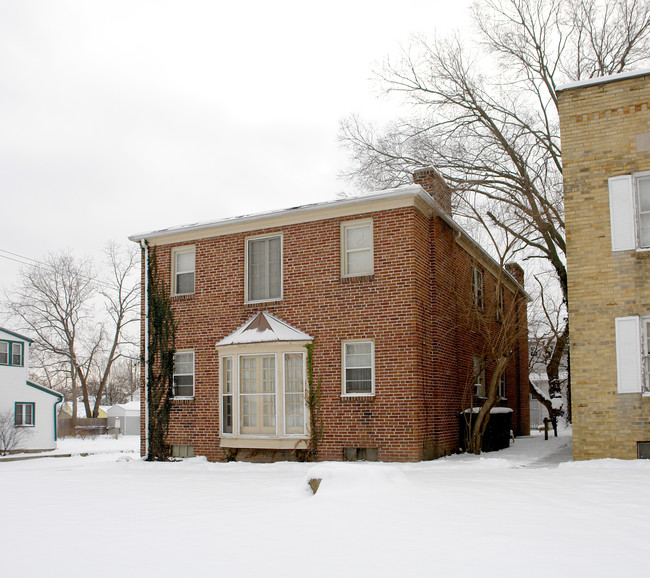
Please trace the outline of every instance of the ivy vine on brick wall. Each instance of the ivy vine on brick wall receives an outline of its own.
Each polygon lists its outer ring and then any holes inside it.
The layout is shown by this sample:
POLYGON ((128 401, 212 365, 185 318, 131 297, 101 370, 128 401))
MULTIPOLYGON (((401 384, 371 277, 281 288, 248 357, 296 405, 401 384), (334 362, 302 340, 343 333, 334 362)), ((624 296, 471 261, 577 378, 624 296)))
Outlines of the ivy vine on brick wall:
POLYGON ((155 247, 151 252, 147 274, 148 278, 148 345, 147 385, 148 399, 148 461, 166 461, 170 454, 166 438, 168 432, 173 388, 173 374, 176 326, 171 305, 171 300, 157 271, 156 251, 155 247))
POLYGON ((310 429, 310 435, 306 455, 306 459, 312 461, 317 459, 318 449, 323 436, 323 421, 321 412, 322 390, 322 385, 321 380, 315 381, 314 377, 313 362, 313 355, 314 343, 310 343, 305 346, 307 350, 307 389, 306 404, 309 411, 310 429))

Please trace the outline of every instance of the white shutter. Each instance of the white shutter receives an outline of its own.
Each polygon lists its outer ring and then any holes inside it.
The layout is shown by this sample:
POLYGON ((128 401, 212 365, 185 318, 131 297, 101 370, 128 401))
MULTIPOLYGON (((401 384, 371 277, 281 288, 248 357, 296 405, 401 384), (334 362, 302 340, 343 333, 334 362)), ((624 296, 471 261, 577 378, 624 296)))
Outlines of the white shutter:
POLYGON ((622 175, 624 176, 613 177, 609 179, 609 192, 612 247, 612 251, 630 250, 636 248, 635 217, 634 199, 632 181, 631 175, 622 175))
POLYGON ((641 345, 639 317, 635 316, 631 317, 615 318, 616 346, 617 370, 617 389, 618 393, 641 393, 642 387, 641 345))

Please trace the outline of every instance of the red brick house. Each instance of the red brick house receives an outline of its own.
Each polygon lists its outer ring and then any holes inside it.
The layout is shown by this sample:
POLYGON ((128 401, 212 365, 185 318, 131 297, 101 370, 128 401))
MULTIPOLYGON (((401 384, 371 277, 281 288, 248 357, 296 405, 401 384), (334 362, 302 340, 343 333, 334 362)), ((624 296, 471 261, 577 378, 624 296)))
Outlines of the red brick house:
MULTIPOLYGON (((433 168, 416 172, 414 185, 336 201, 130 236, 131 240, 156 249, 158 271, 164 273, 177 322, 174 398, 168 439, 174 455, 205 455, 210 460, 254 457, 261 454, 272 459, 290 459, 307 444, 309 422, 305 405, 306 345, 313 342, 314 377, 322 383, 321 411, 324 428, 317 458, 331 460, 366 458, 387 461, 414 461, 448 454, 459 449, 458 412, 475 402, 491 372, 491 362, 480 368, 486 350, 481 336, 471 329, 467 312, 474 307, 489 315, 488 303, 494 302, 498 264, 461 229, 451 216, 451 191, 433 168)), ((506 265, 502 298, 516 310, 519 333, 509 365, 500 384, 503 405, 513 409, 511 426, 516 436, 529 434, 527 321, 522 269, 506 265)))

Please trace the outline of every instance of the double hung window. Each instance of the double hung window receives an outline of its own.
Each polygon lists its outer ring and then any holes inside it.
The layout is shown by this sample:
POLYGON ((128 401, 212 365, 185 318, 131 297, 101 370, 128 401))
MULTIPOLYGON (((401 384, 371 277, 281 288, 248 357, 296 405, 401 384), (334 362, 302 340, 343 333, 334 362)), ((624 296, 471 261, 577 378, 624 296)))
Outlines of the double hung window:
POLYGON ((4 365, 23 366, 23 344, 19 342, 0 341, 0 365, 4 365))
POLYGON ((343 379, 344 383, 343 390, 344 395, 374 395, 374 345, 373 341, 350 341, 343 343, 343 379))
POLYGON ((195 251, 194 247, 183 247, 173 250, 173 295, 185 295, 195 293, 195 251))
POLYGON ((185 398, 189 398, 194 396, 194 352, 190 351, 174 353, 173 391, 174 397, 185 398))
POLYGON ((366 219, 361 221, 344 222, 341 226, 342 264, 342 276, 347 277, 372 275, 374 271, 373 254, 373 225, 371 219, 366 219))
POLYGON ((282 235, 276 235, 267 237, 247 239, 246 247, 246 302, 278 300, 282 298, 282 235))
POLYGON ((35 424, 35 403, 29 403, 17 402, 15 405, 15 426, 33 427, 35 424))

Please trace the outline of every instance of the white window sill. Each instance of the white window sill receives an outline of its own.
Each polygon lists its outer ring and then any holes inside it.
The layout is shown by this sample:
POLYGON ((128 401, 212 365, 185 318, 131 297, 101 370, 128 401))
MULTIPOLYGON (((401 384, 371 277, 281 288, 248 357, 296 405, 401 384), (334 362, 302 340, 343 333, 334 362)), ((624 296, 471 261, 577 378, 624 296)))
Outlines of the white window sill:
POLYGON ((173 401, 189 401, 194 400, 194 396, 172 396, 171 399, 173 401))
POLYGON ((275 297, 277 298, 272 298, 260 300, 251 301, 247 300, 243 303, 246 305, 252 305, 257 304, 270 303, 282 301, 282 297, 275 297))
POLYGON ((220 447, 231 448, 269 449, 305 449, 307 446, 307 440, 304 436, 296 437, 285 437, 281 438, 271 437, 266 438, 262 437, 227 437, 223 433, 220 442, 220 447))
POLYGON ((375 395, 373 391, 373 393, 345 393, 341 394, 341 398, 374 398, 375 395))

